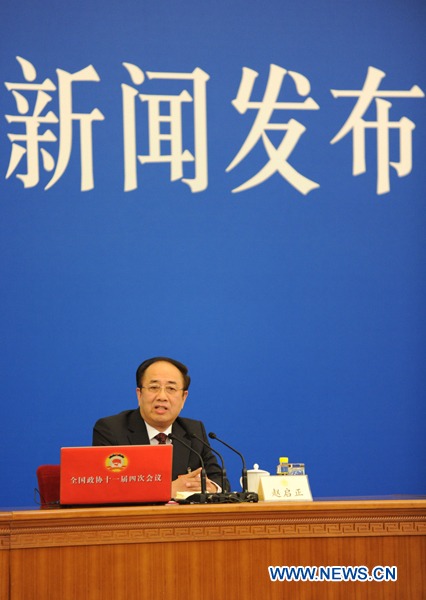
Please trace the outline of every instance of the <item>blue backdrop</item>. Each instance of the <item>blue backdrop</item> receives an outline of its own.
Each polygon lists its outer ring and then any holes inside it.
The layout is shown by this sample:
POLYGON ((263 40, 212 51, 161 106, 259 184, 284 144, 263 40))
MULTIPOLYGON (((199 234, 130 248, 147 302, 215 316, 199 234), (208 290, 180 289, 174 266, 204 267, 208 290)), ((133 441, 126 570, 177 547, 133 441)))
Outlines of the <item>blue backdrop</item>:
MULTIPOLYGON (((1 187, 1 433, 3 462, 0 506, 31 505, 37 465, 59 463, 60 446, 90 445, 93 424, 98 418, 136 406, 135 371, 141 361, 155 355, 172 356, 188 365, 193 381, 183 415, 203 420, 217 435, 235 444, 249 462, 274 472, 279 456, 305 462, 314 496, 426 493, 425 381, 426 377, 425 244, 426 73, 424 68, 426 5, 422 0, 322 1, 175 2, 160 0, 154 3, 68 0, 62 2, 17 0, 2 6, 1 67, 2 78, 0 135, 1 187)), ((233 488, 239 489, 240 463, 225 451, 233 488)))

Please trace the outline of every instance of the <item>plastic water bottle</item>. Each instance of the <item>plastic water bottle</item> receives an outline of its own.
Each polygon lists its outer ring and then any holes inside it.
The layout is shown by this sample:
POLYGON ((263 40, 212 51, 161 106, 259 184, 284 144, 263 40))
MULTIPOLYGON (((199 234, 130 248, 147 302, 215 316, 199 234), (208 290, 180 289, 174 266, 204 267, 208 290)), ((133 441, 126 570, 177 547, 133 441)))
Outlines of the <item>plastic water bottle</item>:
POLYGON ((288 475, 288 457, 280 457, 279 460, 279 464, 277 467, 277 475, 288 475))

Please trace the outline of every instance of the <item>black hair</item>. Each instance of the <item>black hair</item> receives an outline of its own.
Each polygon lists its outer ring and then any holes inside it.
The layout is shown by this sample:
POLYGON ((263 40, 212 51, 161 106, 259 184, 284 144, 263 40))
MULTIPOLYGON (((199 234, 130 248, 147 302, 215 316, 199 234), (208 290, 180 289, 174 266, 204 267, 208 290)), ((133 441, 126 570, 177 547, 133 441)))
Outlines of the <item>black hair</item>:
POLYGON ((173 359, 165 357, 156 357, 149 359, 145 360, 138 368, 136 372, 136 379, 137 387, 140 388, 141 386, 143 375, 146 369, 151 365, 157 362, 162 362, 160 361, 168 362, 176 367, 182 373, 184 381, 184 390, 188 390, 190 383, 191 379, 188 373, 188 368, 183 364, 173 359))

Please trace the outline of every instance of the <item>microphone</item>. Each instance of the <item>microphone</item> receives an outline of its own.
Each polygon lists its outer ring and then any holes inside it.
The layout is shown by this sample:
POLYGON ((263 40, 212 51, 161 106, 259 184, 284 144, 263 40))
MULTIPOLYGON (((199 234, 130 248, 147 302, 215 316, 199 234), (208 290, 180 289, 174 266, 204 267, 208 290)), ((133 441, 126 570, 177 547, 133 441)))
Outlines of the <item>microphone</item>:
POLYGON ((224 466, 224 462, 223 458, 220 453, 211 447, 210 445, 200 438, 193 432, 188 432, 189 436, 197 440, 212 451, 218 455, 222 463, 221 484, 222 489, 222 493, 227 493, 226 491, 226 487, 227 477, 226 470, 224 466))
POLYGON ((254 493, 248 493, 247 471, 244 458, 241 453, 236 450, 228 444, 222 440, 217 437, 215 433, 211 432, 208 435, 210 439, 214 439, 223 444, 230 449, 236 453, 241 457, 243 463, 242 476, 242 483, 243 491, 241 496, 244 500, 249 501, 258 502, 258 495, 254 493))
POLYGON ((169 432, 168 437, 169 439, 174 441, 175 440, 179 442, 197 455, 200 461, 202 466, 201 473, 201 494, 195 493, 188 497, 186 501, 204 503, 206 502, 206 474, 204 462, 202 456, 189 445, 184 442, 173 434, 169 432))

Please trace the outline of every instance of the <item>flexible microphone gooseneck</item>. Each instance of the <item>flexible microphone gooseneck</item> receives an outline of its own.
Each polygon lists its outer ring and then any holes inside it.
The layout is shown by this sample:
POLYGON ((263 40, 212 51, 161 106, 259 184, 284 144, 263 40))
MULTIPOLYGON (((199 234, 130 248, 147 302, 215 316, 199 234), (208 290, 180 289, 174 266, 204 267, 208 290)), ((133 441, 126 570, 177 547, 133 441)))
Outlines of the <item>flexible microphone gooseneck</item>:
POLYGON ((222 463, 221 476, 221 481, 222 493, 226 493, 226 488, 227 476, 223 458, 219 452, 214 449, 206 442, 199 437, 193 432, 188 432, 190 436, 191 437, 197 440, 216 454, 218 455, 222 463))
POLYGON ((189 445, 184 442, 173 434, 169 432, 168 437, 169 439, 174 441, 175 440, 183 445, 193 452, 197 455, 200 461, 202 466, 201 473, 201 494, 197 494, 195 493, 187 498, 188 501, 194 502, 205 503, 206 501, 206 474, 204 462, 202 456, 195 450, 189 445))
MULTIPOLYGON (((243 497, 248 497, 249 493, 248 492, 247 471, 244 458, 242 454, 225 442, 217 437, 215 433, 211 432, 208 435, 210 439, 214 439, 223 444, 230 449, 236 453, 241 457, 243 463, 242 476, 243 497)), ((256 495, 256 499, 252 501, 257 501, 257 493, 256 495)))

